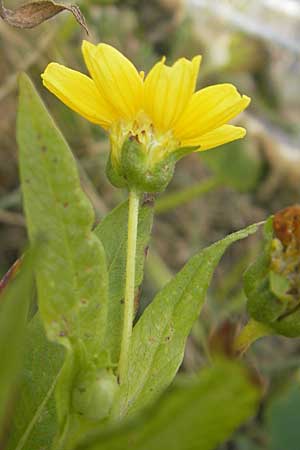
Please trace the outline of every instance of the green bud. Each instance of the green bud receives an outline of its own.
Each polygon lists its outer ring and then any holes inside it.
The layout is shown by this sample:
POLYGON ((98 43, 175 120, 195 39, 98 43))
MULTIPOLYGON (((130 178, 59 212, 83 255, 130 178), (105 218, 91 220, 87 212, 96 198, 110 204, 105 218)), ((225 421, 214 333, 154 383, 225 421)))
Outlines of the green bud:
POLYGON ((91 370, 81 374, 78 378, 72 394, 72 407, 75 412, 89 420, 98 421, 108 418, 112 408, 114 399, 119 386, 116 377, 110 372, 105 369, 99 370, 91 370))
POLYGON ((300 337, 300 281, 299 277, 300 259, 300 246, 298 224, 300 224, 300 208, 295 212, 295 206, 276 214, 274 220, 270 218, 265 227, 265 243, 263 252, 244 274, 244 288, 248 299, 247 308, 251 317, 257 321, 269 326, 277 333, 289 337, 300 337))

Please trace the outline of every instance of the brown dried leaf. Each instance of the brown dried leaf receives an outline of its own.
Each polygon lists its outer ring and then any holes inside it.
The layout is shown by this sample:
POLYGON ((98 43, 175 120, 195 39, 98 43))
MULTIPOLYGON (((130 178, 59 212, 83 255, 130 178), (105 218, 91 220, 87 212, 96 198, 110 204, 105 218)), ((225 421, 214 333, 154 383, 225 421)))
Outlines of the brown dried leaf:
POLYGON ((69 4, 61 3, 50 0, 44 0, 32 2, 21 6, 14 11, 4 7, 2 0, 0 0, 0 17, 7 23, 12 26, 19 28, 33 28, 63 11, 68 11, 72 13, 76 20, 85 30, 88 35, 88 28, 85 19, 78 6, 69 4))

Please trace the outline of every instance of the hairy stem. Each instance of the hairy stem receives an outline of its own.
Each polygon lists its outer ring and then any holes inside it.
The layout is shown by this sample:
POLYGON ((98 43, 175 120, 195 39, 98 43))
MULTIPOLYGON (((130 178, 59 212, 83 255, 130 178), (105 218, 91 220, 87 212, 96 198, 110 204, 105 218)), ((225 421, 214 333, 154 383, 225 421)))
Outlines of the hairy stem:
POLYGON ((124 303, 124 314, 121 347, 120 357, 118 371, 120 384, 122 382, 128 367, 128 359, 134 314, 135 279, 136 251, 137 233, 139 206, 139 195, 134 191, 130 191, 129 196, 128 228, 127 256, 126 267, 126 277, 124 303))

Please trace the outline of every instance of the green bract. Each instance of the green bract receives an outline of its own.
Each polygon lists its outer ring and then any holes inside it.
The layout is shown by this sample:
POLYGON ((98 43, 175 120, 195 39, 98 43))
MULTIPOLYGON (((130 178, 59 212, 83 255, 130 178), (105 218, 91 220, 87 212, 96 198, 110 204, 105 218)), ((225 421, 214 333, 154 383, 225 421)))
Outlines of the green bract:
POLYGON ((273 220, 272 218, 265 224, 264 240, 265 240, 263 252, 259 256, 255 262, 249 267, 244 276, 244 288, 248 299, 247 308, 250 315, 253 319, 270 327, 277 333, 289 337, 296 337, 300 336, 300 299, 297 294, 293 294, 292 285, 290 280, 294 277, 293 273, 282 274, 280 268, 285 265, 284 254, 277 253, 277 249, 281 244, 274 234, 273 229, 273 220), (276 257, 276 266, 274 263, 276 257))
POLYGON ((147 152, 143 145, 138 142, 135 138, 128 138, 123 144, 121 151, 121 159, 119 164, 114 164, 111 160, 110 155, 107 166, 107 175, 113 185, 117 187, 126 187, 142 192, 156 193, 164 191, 171 180, 172 179, 177 159, 175 153, 166 154, 166 157, 160 160, 153 165, 149 164, 147 152))

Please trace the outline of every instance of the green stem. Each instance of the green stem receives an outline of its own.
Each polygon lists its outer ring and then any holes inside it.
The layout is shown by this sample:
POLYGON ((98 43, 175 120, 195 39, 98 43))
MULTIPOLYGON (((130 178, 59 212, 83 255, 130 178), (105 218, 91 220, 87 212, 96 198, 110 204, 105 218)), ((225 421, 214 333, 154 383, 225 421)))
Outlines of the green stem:
POLYGON ((124 314, 121 347, 120 357, 118 371, 119 377, 119 381, 121 384, 127 371, 128 364, 128 360, 134 315, 135 280, 136 248, 139 205, 139 195, 133 190, 129 192, 128 232, 127 252, 126 271, 125 291, 124 302, 124 314))
POLYGON ((216 188, 221 184, 220 180, 215 178, 211 178, 195 184, 192 186, 187 188, 164 196, 157 200, 155 207, 155 212, 160 214, 175 208, 192 200, 216 188))
POLYGON ((254 320, 250 319, 249 321, 241 331, 239 335, 236 338, 234 344, 235 349, 238 355, 241 356, 245 353, 254 342, 260 338, 267 336, 273 335, 273 330, 268 326, 254 320))

